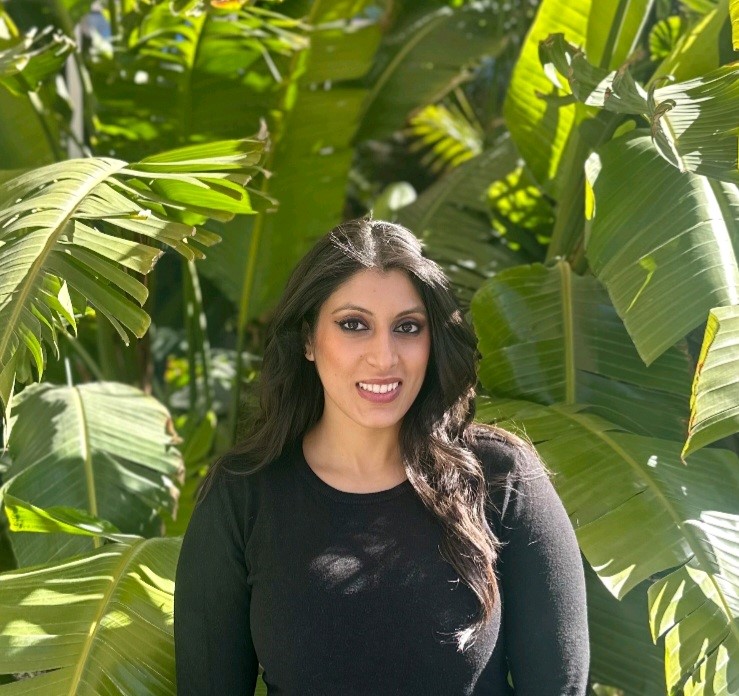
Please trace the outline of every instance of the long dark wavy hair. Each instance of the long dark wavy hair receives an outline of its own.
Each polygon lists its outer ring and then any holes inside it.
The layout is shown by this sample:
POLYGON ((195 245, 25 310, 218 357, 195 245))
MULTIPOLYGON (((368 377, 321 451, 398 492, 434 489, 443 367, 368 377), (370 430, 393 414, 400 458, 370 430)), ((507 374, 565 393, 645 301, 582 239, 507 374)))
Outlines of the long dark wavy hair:
MULTIPOLYGON (((473 624, 453 633, 460 651, 472 645, 499 600, 495 571, 500 545, 486 519, 487 485, 481 464, 471 449, 480 426, 472 427, 478 354, 475 335, 462 314, 443 271, 435 262, 423 256, 421 242, 405 227, 384 221, 361 219, 342 223, 318 241, 294 269, 268 329, 258 390, 259 405, 242 440, 212 467, 201 491, 201 499, 219 468, 227 468, 228 460, 239 462, 239 473, 251 474, 268 465, 299 440, 321 417, 324 404, 323 389, 314 363, 304 358, 305 343, 313 337, 320 308, 336 288, 360 270, 404 270, 420 295, 427 311, 430 333, 430 356, 424 383, 400 426, 400 448, 407 476, 422 503, 440 522, 444 532, 440 551, 478 598, 481 607, 473 624)), ((487 432, 520 448, 527 443, 502 429, 486 425, 487 432)))

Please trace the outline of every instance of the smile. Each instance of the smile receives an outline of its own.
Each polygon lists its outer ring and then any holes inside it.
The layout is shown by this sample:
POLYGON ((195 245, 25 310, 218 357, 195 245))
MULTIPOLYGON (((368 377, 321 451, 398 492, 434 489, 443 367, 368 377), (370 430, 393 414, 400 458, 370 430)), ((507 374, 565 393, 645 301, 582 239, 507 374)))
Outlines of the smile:
POLYGON ((396 382, 388 384, 378 385, 380 384, 368 384, 360 382, 359 381, 358 385, 360 389, 370 392, 378 394, 383 394, 389 392, 395 391, 399 386, 401 382, 396 382))

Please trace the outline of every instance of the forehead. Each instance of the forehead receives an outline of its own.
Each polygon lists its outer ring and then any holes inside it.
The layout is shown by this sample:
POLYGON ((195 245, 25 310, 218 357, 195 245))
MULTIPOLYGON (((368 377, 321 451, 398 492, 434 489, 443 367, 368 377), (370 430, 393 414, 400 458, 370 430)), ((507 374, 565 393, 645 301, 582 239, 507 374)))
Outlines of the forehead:
POLYGON ((357 272, 336 288, 326 301, 325 306, 329 310, 346 303, 360 304, 368 309, 372 310, 373 306, 401 311, 416 305, 423 305, 422 298, 406 272, 395 268, 385 272, 374 269, 365 269, 357 272))

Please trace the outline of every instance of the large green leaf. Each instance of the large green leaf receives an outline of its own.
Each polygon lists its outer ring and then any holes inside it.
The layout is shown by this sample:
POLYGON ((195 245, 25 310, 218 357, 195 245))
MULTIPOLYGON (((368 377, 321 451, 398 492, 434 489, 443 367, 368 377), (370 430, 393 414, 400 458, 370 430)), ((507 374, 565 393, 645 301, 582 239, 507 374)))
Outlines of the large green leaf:
MULTIPOLYGON (((686 521, 698 519, 705 509, 735 514, 739 489, 739 462, 736 455, 724 450, 704 449, 694 455, 688 467, 681 462, 679 442, 632 434, 597 416, 584 413, 582 405, 562 405, 542 406, 530 402, 488 399, 481 396, 477 416, 486 423, 495 420, 516 430, 523 428, 549 466, 556 472, 554 482, 575 527, 582 550, 603 582, 615 596, 620 597, 654 573, 685 563, 695 557, 705 572, 719 572, 712 565, 713 553, 704 540, 686 521)), ((739 546, 739 537, 731 542, 739 546)))
POLYGON ((566 41, 560 33, 547 38, 541 45, 542 62, 556 85, 560 84, 555 70, 567 81, 574 96, 584 103, 620 113, 640 114, 648 119, 655 145, 665 159, 682 171, 691 171, 725 181, 739 183, 739 173, 736 144, 737 134, 737 120, 733 108, 739 101, 739 64, 723 66, 699 78, 653 90, 649 94, 634 81, 626 67, 610 72, 590 64, 581 50, 566 41))
MULTIPOLYGON (((68 324, 75 329, 75 318, 67 286, 81 293, 114 326, 126 344, 129 332, 140 337, 146 332, 150 319, 140 306, 147 297, 146 287, 125 270, 147 273, 162 251, 126 237, 131 232, 170 247, 187 259, 204 258, 199 245, 211 246, 219 237, 181 221, 198 223, 210 216, 228 220, 236 213, 252 212, 245 184, 256 171, 265 144, 262 140, 222 141, 184 148, 128 165, 120 160, 104 158, 73 160, 30 171, 0 185, 0 375, 6 375, 12 359, 20 382, 31 378, 30 362, 41 376, 47 359, 41 340, 56 351, 56 326, 68 324)), ((11 379, 3 377, 0 401, 7 406, 11 379)))
MULTIPOLYGON (((65 55, 74 45, 67 37, 53 35, 49 44, 43 45, 44 35, 47 39, 51 30, 42 31, 43 37, 34 32, 25 37, 21 34, 8 14, 0 6, 0 76, 5 74, 6 80, 0 79, 0 169, 15 169, 49 163, 59 155, 60 148, 56 141, 58 136, 58 124, 47 112, 46 105, 41 95, 28 92, 29 88, 35 88, 39 80, 58 68, 54 59, 54 50, 59 47, 65 55), (35 45, 40 38, 42 45, 35 45)), ((5 178, 0 171, 0 182, 5 178)))
POLYGON ((739 306, 713 308, 709 314, 704 340, 694 379, 691 400, 691 414, 686 442, 683 451, 683 456, 687 456, 701 447, 719 439, 739 432, 739 306))
MULTIPOLYGON (((14 497, 42 509, 61 506, 84 510, 92 517, 109 521, 123 532, 149 536, 156 532, 160 511, 175 512, 178 496, 175 482, 182 479, 184 471, 181 455, 173 446, 176 441, 168 411, 153 398, 128 385, 96 382, 68 388, 45 383, 28 386, 13 399, 9 448, 13 463, 6 475, 5 491, 14 497), (44 424, 44 438, 38 435, 39 422, 44 424)), ((12 536, 14 549, 21 566, 65 557, 88 550, 91 545, 89 540, 77 536, 30 533, 12 536)), ((16 531, 23 520, 8 510, 10 520, 17 518, 16 531)))
POLYGON ((317 0, 312 6, 309 22, 313 27, 310 49, 297 54, 284 97, 282 130, 277 134, 277 144, 267 165, 275 174, 264 189, 280 203, 276 213, 256 217, 249 229, 249 255, 239 300, 239 323, 260 315, 274 304, 282 290, 293 267, 312 243, 339 222, 342 216, 347 176, 354 156, 351 142, 357 127, 359 111, 367 92, 355 81, 366 73, 380 39, 378 22, 369 21, 359 13, 368 2, 341 0, 317 0))
POLYGON ((174 579, 181 538, 136 540, 129 544, 110 544, 83 556, 54 565, 37 566, 0 574, 0 674, 32 673, 29 678, 0 687, 0 694, 42 694, 96 696, 106 693, 168 695, 176 693, 173 639, 174 579))
POLYGON ((634 432, 683 439, 685 431, 684 420, 689 395, 691 370, 685 349, 672 348, 649 368, 645 367, 601 284, 593 276, 576 276, 564 260, 550 268, 537 264, 506 269, 486 282, 475 295, 472 304, 472 315, 481 351, 480 380, 489 393, 509 398, 527 399, 541 403, 586 403, 592 405, 594 412, 634 432))
POLYGON ((655 573, 679 568, 650 589, 651 623, 654 636, 678 624, 666 641, 667 684, 671 694, 688 676, 701 683, 703 692, 696 686, 685 693, 736 693, 739 686, 734 666, 739 658, 739 537, 739 460, 733 452, 706 448, 694 454, 688 467, 680 461, 680 443, 626 433, 599 417, 582 413, 582 406, 540 406, 531 402, 479 400, 479 420, 498 423, 508 429, 523 429, 555 474, 553 481, 573 522, 581 549, 608 589, 618 598, 655 573), (723 691, 716 688, 722 682, 727 684, 723 691))
POLYGON ((532 259, 533 254, 527 250, 517 252, 508 247, 492 228, 490 207, 487 200, 488 188, 495 181, 503 178, 517 167, 517 155, 508 139, 460 166, 435 182, 411 204, 400 209, 397 217, 399 222, 410 229, 424 241, 428 256, 443 266, 461 301, 466 306, 481 283, 497 271, 532 259))
POLYGON ((739 240, 739 191, 735 185, 716 181, 691 173, 681 173, 661 158, 646 132, 638 130, 610 142, 596 151, 588 161, 587 176, 594 198, 594 214, 586 241, 586 254, 593 272, 607 288, 612 301, 644 361, 650 363, 689 332, 703 322, 712 308, 739 303, 739 270, 732 239, 739 240))
POLYGON ((35 109, 31 101, 32 96, 15 96, 6 90, 0 88, 0 153, 0 181, 5 180, 4 169, 15 170, 48 164, 56 160, 59 149, 56 139, 58 134, 56 124, 45 119, 43 110, 39 111, 35 109))
POLYGON ((648 624, 648 606, 645 582, 640 585, 619 601, 607 591, 586 561, 585 569, 590 647, 590 681, 619 688, 629 696, 664 696, 664 648, 653 643, 648 624))
POLYGON ((414 18, 407 24, 396 29, 386 38, 370 77, 372 86, 364 105, 357 139, 381 138, 402 127, 410 113, 440 98, 462 79, 464 68, 485 56, 496 56, 505 48, 509 39, 505 33, 505 14, 496 2, 467 3, 458 9, 443 7, 414 18))
POLYGON ((567 93, 554 88, 542 68, 539 57, 539 43, 551 34, 561 32, 571 42, 584 48, 592 61, 604 68, 616 67, 622 64, 634 47, 652 4, 651 0, 641 0, 626 3, 619 0, 607 0, 597 3, 587 0, 574 4, 566 0, 543 0, 513 73, 505 104, 506 121, 517 147, 536 179, 546 192, 557 197, 580 163, 570 161, 579 147, 577 132, 572 139, 573 130, 591 111, 570 99, 567 93))

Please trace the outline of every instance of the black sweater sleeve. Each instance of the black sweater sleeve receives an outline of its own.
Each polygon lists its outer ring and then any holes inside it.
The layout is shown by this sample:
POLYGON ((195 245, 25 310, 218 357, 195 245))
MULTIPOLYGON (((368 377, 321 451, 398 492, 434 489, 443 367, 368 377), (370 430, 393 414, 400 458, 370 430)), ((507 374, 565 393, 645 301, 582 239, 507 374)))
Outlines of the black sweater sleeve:
POLYGON ((240 485, 233 474, 218 470, 208 494, 195 509, 184 537, 176 573, 174 630, 177 684, 177 693, 181 696, 222 696, 226 694, 253 694, 258 672, 258 662, 252 642, 249 624, 250 589, 247 583, 247 571, 245 566, 243 520, 238 518, 232 495, 244 489, 242 476, 240 485))
POLYGON ((533 453, 526 455, 516 455, 516 465, 513 471, 513 483, 502 520, 502 537, 506 543, 498 561, 503 594, 503 621, 506 652, 516 696, 580 696, 586 692, 589 666, 589 647, 585 585, 582 561, 573 528, 563 505, 538 458, 533 453))

